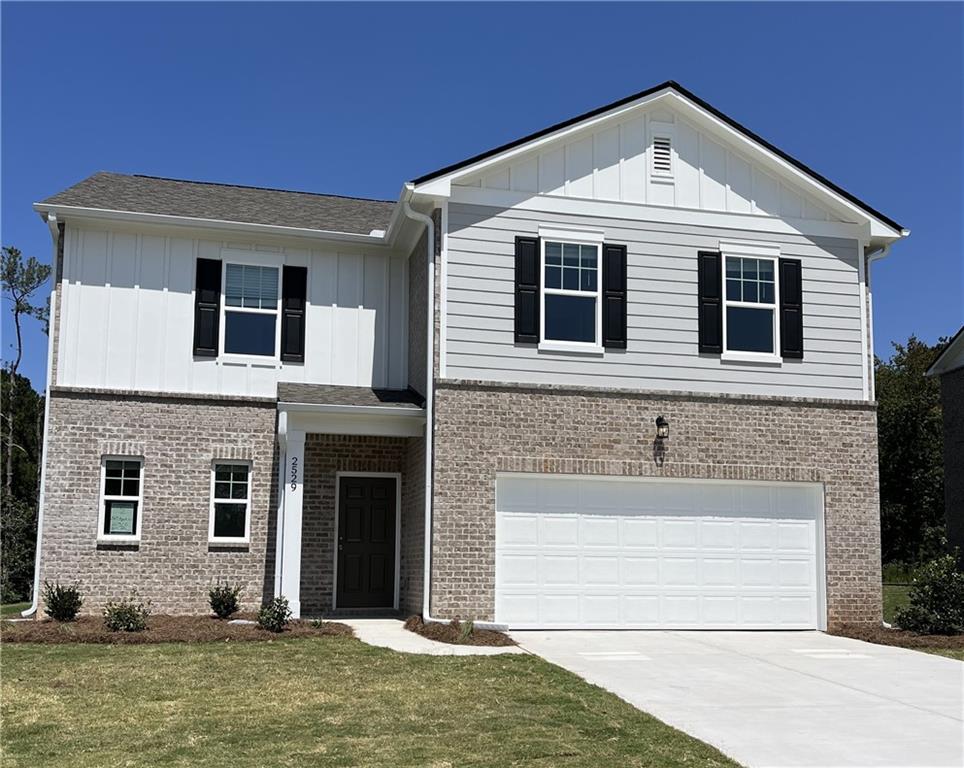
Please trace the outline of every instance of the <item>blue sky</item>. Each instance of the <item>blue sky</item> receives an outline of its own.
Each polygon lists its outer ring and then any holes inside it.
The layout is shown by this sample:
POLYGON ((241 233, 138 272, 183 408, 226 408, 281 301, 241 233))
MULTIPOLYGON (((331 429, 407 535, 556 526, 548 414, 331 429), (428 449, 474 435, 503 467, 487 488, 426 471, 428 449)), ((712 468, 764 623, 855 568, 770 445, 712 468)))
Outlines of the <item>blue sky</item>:
MULTIPOLYGON (((402 4, 72 4, 4 2, 0 8, 2 27, 2 118, 0 183, 3 242, 49 262, 51 248, 47 228, 29 206, 98 170, 125 172, 394 199, 403 181, 668 79, 675 79, 740 122, 911 229, 913 234, 873 269, 876 353, 888 356, 891 342, 914 333, 928 341, 953 333, 964 319, 962 222, 964 7, 960 4, 534 4, 530 5, 402 4)), ((31 324, 23 369, 38 389, 44 386, 47 339, 31 324)), ((4 304, 3 355, 9 358, 12 329, 4 304)))

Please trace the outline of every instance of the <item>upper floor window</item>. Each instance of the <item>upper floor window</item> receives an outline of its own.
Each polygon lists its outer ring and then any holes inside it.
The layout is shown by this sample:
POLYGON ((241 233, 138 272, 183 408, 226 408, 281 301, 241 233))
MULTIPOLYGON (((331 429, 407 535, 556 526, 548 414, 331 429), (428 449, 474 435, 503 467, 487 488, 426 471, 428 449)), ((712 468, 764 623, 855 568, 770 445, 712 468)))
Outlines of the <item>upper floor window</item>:
POLYGON ((102 460, 101 473, 101 498, 98 527, 98 537, 105 540, 128 541, 137 541, 140 537, 140 526, 143 479, 143 460, 139 458, 110 458, 106 457, 102 460))
POLYGON ((275 357, 277 353, 279 300, 279 269, 275 267, 228 263, 225 268, 224 297, 223 352, 229 354, 243 354, 275 357))
POLYGON ((250 465, 246 463, 230 462, 214 462, 212 469, 212 495, 209 528, 209 541, 219 543, 248 543, 250 533, 250 465))
POLYGON ((778 314, 776 310, 776 263, 774 259, 725 256, 725 300, 724 325, 725 351, 756 353, 773 355, 776 348, 778 314))
POLYGON ((543 263, 543 283, 542 340, 546 342, 556 342, 597 347, 601 344, 601 310, 599 296, 600 248, 599 244, 592 244, 544 240, 543 263))

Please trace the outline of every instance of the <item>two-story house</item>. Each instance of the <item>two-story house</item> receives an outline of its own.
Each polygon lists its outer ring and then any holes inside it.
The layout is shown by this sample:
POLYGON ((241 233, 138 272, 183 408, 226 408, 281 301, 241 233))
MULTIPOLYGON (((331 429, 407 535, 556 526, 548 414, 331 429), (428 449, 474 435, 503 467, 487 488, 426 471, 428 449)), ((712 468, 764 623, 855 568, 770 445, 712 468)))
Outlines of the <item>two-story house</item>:
POLYGON ((879 517, 869 266, 908 231, 671 81, 414 180, 392 202, 101 173, 35 205, 53 235, 56 255, 37 580, 80 581, 89 611, 134 589, 163 612, 205 612, 208 586, 218 580, 242 583, 248 608, 274 595, 287 596, 297 616, 380 609, 525 627, 804 628, 880 620, 879 517))

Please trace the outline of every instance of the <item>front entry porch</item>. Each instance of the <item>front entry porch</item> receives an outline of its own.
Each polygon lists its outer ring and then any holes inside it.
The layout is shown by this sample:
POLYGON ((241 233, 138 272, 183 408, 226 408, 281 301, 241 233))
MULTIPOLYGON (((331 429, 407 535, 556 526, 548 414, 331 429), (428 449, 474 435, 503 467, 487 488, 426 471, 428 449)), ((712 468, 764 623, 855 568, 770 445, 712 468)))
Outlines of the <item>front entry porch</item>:
POLYGON ((294 617, 321 617, 336 612, 394 612, 417 613, 421 610, 424 525, 424 413, 414 393, 353 388, 280 384, 278 434, 280 468, 275 556, 275 595, 287 597, 294 617))

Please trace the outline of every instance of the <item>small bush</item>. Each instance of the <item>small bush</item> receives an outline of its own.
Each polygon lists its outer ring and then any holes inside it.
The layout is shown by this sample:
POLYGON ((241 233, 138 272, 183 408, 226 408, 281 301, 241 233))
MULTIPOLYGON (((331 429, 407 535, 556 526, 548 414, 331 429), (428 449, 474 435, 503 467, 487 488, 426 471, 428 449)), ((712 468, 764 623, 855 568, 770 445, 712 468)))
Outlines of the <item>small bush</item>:
POLYGON ((226 619, 240 610, 240 596, 242 592, 242 585, 232 585, 228 583, 222 584, 219 582, 210 588, 209 593, 209 602, 212 610, 220 619, 226 619))
POLYGON ((104 623, 106 628, 111 631, 139 632, 147 629, 147 620, 151 613, 149 600, 146 604, 138 600, 136 593, 132 593, 128 598, 116 602, 112 601, 108 602, 104 609, 104 623))
POLYGON ((78 584, 62 585, 58 582, 53 584, 45 581, 42 593, 43 600, 46 605, 45 613, 52 618, 59 622, 69 622, 74 620, 82 607, 83 601, 78 584))
POLYGON ((900 628, 922 634, 937 634, 950 635, 964 632, 964 573, 957 570, 955 556, 946 554, 925 564, 918 569, 909 592, 909 604, 896 612, 893 623, 900 628))
POLYGON ((261 628, 278 633, 282 632, 291 619, 292 614, 290 609, 288 600, 284 597, 276 597, 261 608, 258 618, 258 624, 261 628))
POLYGON ((460 622, 457 620, 453 620, 452 625, 458 632, 457 639, 457 643, 462 644, 469 643, 474 631, 474 623, 471 621, 460 622))

